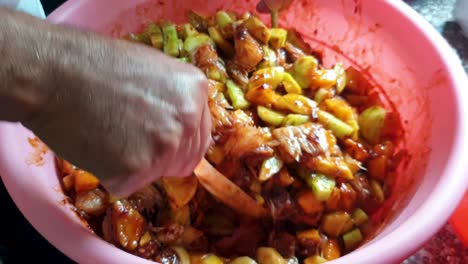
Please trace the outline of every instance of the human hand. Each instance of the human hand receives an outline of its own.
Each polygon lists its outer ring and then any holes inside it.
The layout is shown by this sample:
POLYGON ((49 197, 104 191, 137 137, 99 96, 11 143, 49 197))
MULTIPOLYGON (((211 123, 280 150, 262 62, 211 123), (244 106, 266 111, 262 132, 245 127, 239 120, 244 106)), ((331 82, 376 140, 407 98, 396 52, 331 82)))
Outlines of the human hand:
POLYGON ((65 34, 61 38, 74 40, 66 45, 68 50, 63 50, 62 45, 53 46, 59 59, 54 59, 55 76, 49 102, 23 123, 33 131, 56 153, 76 165, 95 174, 109 191, 116 196, 126 196, 161 176, 188 176, 204 155, 209 143, 211 128, 210 114, 207 105, 207 83, 203 74, 197 68, 169 57, 153 49, 119 40, 111 40, 93 35, 75 32, 72 37, 65 34))

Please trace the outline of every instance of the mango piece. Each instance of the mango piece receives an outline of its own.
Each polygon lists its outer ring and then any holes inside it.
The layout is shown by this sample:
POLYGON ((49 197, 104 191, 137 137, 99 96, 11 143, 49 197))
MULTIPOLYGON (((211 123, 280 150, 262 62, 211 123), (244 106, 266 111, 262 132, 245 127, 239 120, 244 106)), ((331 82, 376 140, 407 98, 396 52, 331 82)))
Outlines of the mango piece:
POLYGON ((98 179, 92 174, 88 172, 83 170, 78 169, 74 171, 73 172, 74 184, 75 190, 76 192, 80 192, 92 190, 98 187, 100 183, 98 179))
POLYGON ((334 66, 334 70, 335 72, 337 77, 336 80, 336 90, 339 95, 345 88, 347 84, 347 77, 346 72, 342 63, 338 63, 334 66))
POLYGON ((257 262, 249 257, 243 256, 245 257, 238 257, 234 259, 229 263, 231 264, 257 264, 257 262))
POLYGON ((318 255, 314 255, 306 258, 304 261, 303 263, 306 264, 322 264, 327 262, 328 260, 318 255))
POLYGON ((307 115, 311 115, 317 106, 316 102, 310 99, 305 96, 297 94, 287 94, 282 96, 275 102, 274 107, 281 110, 287 110, 297 114, 307 115))
POLYGON ((190 264, 190 256, 186 249, 185 249, 182 247, 172 247, 172 248, 176 254, 178 258, 178 263, 183 264, 190 264))
POLYGON ((322 202, 318 200, 315 196, 312 191, 305 191, 300 193, 297 197, 297 201, 299 205, 303 210, 305 213, 310 214, 315 214, 320 212, 324 209, 323 206, 322 202))
POLYGON ((196 192, 198 186, 198 182, 196 176, 191 176, 182 178, 170 177, 162 177, 162 184, 170 201, 172 206, 176 208, 180 208, 186 205, 192 199, 196 192))
POLYGON ((287 32, 285 29, 279 28, 274 28, 270 29, 270 31, 271 35, 269 41, 270 46, 274 49, 278 49, 283 47, 285 45, 287 37, 287 32))
POLYGON ((347 212, 341 211, 331 213, 327 214, 322 217, 321 226, 321 230, 326 234, 332 237, 338 237, 342 234, 350 230, 353 226, 353 222, 350 215, 347 212))
POLYGON ((322 256, 328 260, 333 260, 339 258, 341 255, 341 253, 339 245, 336 239, 331 239, 327 241, 326 241, 322 247, 322 256))
POLYGON ((273 248, 267 247, 261 247, 257 249, 257 255, 256 257, 259 264, 287 264, 285 259, 273 248))
POLYGON ((260 19, 254 16, 251 16, 243 22, 244 25, 252 36, 258 41, 263 44, 265 44, 269 42, 271 36, 270 31, 260 19))

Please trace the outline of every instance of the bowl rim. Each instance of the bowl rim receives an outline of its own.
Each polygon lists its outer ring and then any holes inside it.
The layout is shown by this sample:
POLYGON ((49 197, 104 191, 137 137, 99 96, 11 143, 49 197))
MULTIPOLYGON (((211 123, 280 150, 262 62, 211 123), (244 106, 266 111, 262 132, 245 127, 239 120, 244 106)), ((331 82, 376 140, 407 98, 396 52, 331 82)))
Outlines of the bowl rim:
MULTIPOLYGON (((468 77, 457 54, 449 44, 431 24, 412 8, 403 1, 384 0, 384 4, 398 12, 411 24, 419 30, 441 58, 443 70, 448 74, 448 80, 455 94, 456 108, 454 139, 448 159, 440 179, 435 184, 435 188, 423 203, 399 226, 385 236, 386 240, 393 242, 387 243, 383 241, 378 241, 371 245, 363 245, 369 251, 392 252, 399 252, 403 251, 412 253, 416 252, 423 243, 428 241, 447 222, 461 200, 468 185, 467 177, 468 167, 462 159, 468 155, 468 141, 465 135, 468 135, 468 119, 463 117, 463 113, 467 113, 468 105, 461 100, 468 97, 468 77), (410 237, 422 243, 403 243, 406 241, 410 241, 410 237), (427 211, 437 217, 427 217, 427 211), (450 189, 450 200, 446 194, 450 189), (423 218, 425 221, 416 221, 423 218), (410 224, 415 222, 419 225, 410 224)), ((353 263, 351 258, 346 255, 331 263, 337 264, 353 263)), ((360 263, 372 263, 369 255, 361 254, 360 263)), ((383 263, 387 263, 389 259, 388 254, 383 254, 379 260, 383 263)))
POLYGON ((450 223, 455 232, 467 248, 468 248, 468 227, 466 224, 466 219, 468 219, 468 189, 467 189, 464 197, 452 216, 450 220, 450 223))
MULTIPOLYGON (((462 184, 468 171, 462 159, 468 155, 468 141, 464 135, 468 135, 468 121, 463 117, 463 113, 468 113, 468 105, 462 102, 462 98, 468 98, 468 79, 459 58, 441 35, 429 23, 407 4, 402 1, 384 0, 378 3, 401 14, 407 22, 423 33, 424 37, 431 45, 443 61, 442 66, 455 95, 456 109, 454 138, 448 159, 443 172, 444 177, 435 183, 435 189, 414 213, 406 219, 403 224, 384 236, 393 243, 386 243, 380 240, 371 245, 365 246, 365 251, 394 252, 407 252, 403 254, 382 254, 380 261, 384 263, 394 262, 398 258, 403 258, 416 251, 423 241, 429 240, 443 225, 455 209, 458 203, 462 198, 468 183, 462 184), (410 224, 418 219, 424 219, 428 210, 434 215, 443 217, 434 217, 420 221, 419 225, 410 224), (406 243, 415 237, 420 243, 406 243), (446 195, 447 190, 450 190, 450 200, 446 195)), ((48 16, 48 20, 55 23, 65 23, 67 15, 80 6, 90 4, 91 0, 68 0, 48 16)), ((354 253, 344 256, 329 263, 349 263, 357 260, 361 263, 374 263, 370 255, 364 254, 360 249, 354 253)), ((139 263, 154 263, 135 256, 114 247, 117 251, 112 251, 115 255, 102 258, 110 261, 115 261, 116 256, 139 263)), ((69 254, 70 250, 59 244, 53 244, 60 250, 69 254)), ((78 260, 77 255, 71 254, 70 258, 78 260)), ((94 239, 102 240, 98 236, 94 239)), ((43 234, 46 240, 48 236, 43 234)))
MULTIPOLYGON (((388 7, 400 12, 406 20, 422 32, 424 37, 433 47, 442 60, 443 71, 448 73, 448 80, 455 94, 456 108, 454 139, 448 159, 443 172, 444 177, 436 182, 435 188, 425 201, 420 205, 412 215, 405 219, 404 223, 385 236, 386 240, 392 241, 392 243, 378 243, 363 247, 371 251, 376 250, 383 252, 397 252, 401 251, 416 252, 419 246, 415 243, 403 243, 411 237, 423 242, 427 242, 447 221, 461 200, 468 185, 467 177, 468 167, 462 160, 468 155, 468 141, 464 135, 468 135, 468 119, 463 117, 463 113, 467 113, 468 105, 461 100, 468 97, 468 77, 458 56, 449 44, 432 25, 406 3, 401 1, 384 0, 388 7), (426 221, 419 221, 417 226, 411 223, 422 218, 426 221), (429 211, 431 215, 444 217, 426 217, 429 211), (446 194, 450 190, 450 200, 446 194), (426 229, 430 226, 434 229, 426 229)), ((345 263, 350 260, 344 256, 335 263, 345 263)), ((368 256, 363 255, 362 262, 370 261, 368 256)), ((381 262, 386 263, 384 255, 381 262)))

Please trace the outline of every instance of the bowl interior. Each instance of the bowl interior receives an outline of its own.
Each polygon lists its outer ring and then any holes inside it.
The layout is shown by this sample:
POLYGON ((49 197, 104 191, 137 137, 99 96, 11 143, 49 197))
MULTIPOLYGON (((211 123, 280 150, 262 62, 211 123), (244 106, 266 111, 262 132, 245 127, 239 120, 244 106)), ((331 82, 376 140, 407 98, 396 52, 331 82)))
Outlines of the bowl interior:
MULTIPOLYGON (((404 148, 410 157, 400 166, 398 181, 390 200, 376 217, 385 222, 384 228, 372 240, 356 251, 337 260, 336 263, 375 263, 376 256, 384 263, 400 261, 413 252, 445 222, 456 205, 467 183, 463 179, 463 163, 455 157, 465 157, 467 147, 460 135, 467 127, 460 115, 464 106, 460 103, 461 87, 466 80, 459 62, 449 47, 429 24, 402 2, 364 0, 360 1, 342 0, 296 0, 289 10, 280 16, 280 26, 296 28, 316 50, 323 54, 325 65, 333 65, 337 60, 361 68, 378 88, 387 107, 400 112, 404 130, 404 148)), ((34 150, 26 138, 34 136, 19 124, 0 124, 0 172, 7 188, 20 209, 28 219, 51 243, 78 262, 110 263, 119 260, 131 263, 146 262, 128 254, 97 238, 81 222, 72 210, 61 190, 53 164, 52 152, 45 153, 43 165, 28 163, 34 150)), ((48 19, 55 23, 63 23, 114 36, 137 31, 148 21, 164 19, 182 22, 187 9, 211 15, 219 9, 254 12, 257 1, 149 0, 126 1, 122 0, 73 0, 68 2, 51 15, 48 19)), ((267 22, 267 16, 261 16, 267 22)))

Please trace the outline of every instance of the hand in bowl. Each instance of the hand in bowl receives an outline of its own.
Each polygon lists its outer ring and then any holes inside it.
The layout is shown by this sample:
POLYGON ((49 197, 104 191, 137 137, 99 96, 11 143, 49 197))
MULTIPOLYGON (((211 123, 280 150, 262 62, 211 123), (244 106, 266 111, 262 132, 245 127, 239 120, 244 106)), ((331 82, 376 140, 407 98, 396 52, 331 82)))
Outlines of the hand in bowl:
POLYGON ((37 135, 56 153, 74 164, 95 174, 106 188, 118 196, 125 196, 161 176, 188 176, 203 156, 209 144, 210 132, 210 116, 207 107, 207 84, 202 72, 190 65, 178 61, 150 48, 119 40, 113 40, 96 35, 53 25, 10 11, 0 9, 0 39, 11 40, 4 46, 7 56, 2 66, 13 70, 8 77, 0 65, 0 79, 7 81, 0 89, 0 102, 7 101, 11 103, 0 116, 3 120, 20 121, 37 135))

